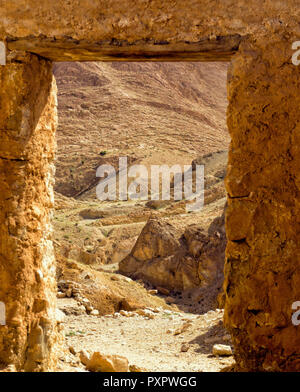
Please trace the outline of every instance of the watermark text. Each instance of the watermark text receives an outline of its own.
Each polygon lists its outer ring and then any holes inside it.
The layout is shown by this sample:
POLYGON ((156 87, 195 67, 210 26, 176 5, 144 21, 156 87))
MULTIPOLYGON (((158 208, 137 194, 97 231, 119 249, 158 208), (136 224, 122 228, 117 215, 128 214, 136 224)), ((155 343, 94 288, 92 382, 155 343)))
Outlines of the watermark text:
POLYGON ((99 200, 142 200, 171 200, 171 192, 172 190, 174 200, 177 201, 185 199, 190 203, 185 204, 187 212, 202 210, 204 203, 204 165, 195 165, 194 171, 192 165, 183 165, 183 171, 180 165, 174 165, 170 167, 167 165, 151 165, 150 174, 147 167, 143 165, 133 165, 128 168, 127 163, 127 157, 120 157, 118 172, 111 164, 106 164, 99 166, 96 172, 96 177, 103 177, 96 188, 96 193, 99 200), (134 179, 128 185, 128 178, 134 179), (149 183, 152 188, 149 193, 149 183), (118 197, 117 194, 117 184, 118 186, 118 197))

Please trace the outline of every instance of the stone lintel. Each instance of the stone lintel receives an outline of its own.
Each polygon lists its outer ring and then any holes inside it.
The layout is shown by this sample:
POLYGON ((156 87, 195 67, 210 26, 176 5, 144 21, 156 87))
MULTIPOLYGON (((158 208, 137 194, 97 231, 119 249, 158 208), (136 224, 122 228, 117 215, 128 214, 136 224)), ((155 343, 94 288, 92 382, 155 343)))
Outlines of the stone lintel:
POLYGON ((205 38, 197 42, 177 42, 142 40, 132 42, 115 40, 94 42, 83 40, 79 41, 70 37, 65 37, 58 39, 41 36, 37 37, 15 38, 7 38, 6 41, 8 50, 15 51, 31 52, 47 59, 58 62, 63 61, 204 61, 230 61, 231 57, 236 53, 243 38, 243 37, 237 34, 236 35, 220 36, 213 38, 205 38))

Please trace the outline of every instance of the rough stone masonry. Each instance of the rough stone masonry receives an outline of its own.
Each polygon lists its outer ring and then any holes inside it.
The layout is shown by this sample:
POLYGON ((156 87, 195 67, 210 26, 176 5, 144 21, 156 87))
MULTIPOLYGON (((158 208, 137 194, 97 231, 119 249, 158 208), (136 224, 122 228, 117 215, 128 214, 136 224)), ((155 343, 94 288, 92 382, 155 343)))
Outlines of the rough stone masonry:
POLYGON ((0 41, 5 42, 8 63, 0 68, 0 299, 6 306, 7 325, 0 327, 0 361, 3 367, 12 363, 20 370, 42 371, 55 368, 55 345, 59 339, 55 317, 55 267, 50 236, 51 231, 49 213, 53 205, 52 190, 54 139, 56 120, 55 87, 51 70, 51 61, 117 60, 136 61, 190 60, 209 61, 231 61, 228 79, 228 127, 232 139, 230 149, 227 178, 228 206, 226 224, 228 241, 225 270, 225 322, 233 337, 238 370, 300 370, 300 329, 292 323, 292 303, 300 299, 300 123, 299 119, 300 69, 292 64, 292 43, 300 38, 300 9, 298 0, 277 1, 243 0, 175 0, 168 2, 157 0, 114 1, 110 0, 72 0, 68 1, 14 0, 8 2, 1 0, 0 5, 0 41))

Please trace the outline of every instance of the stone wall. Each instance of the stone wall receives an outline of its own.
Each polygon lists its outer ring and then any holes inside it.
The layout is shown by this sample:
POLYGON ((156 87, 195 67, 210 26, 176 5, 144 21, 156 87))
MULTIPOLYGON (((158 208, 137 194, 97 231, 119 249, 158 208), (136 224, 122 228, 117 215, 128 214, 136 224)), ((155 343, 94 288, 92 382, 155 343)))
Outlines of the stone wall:
POLYGON ((300 300, 300 267, 299 252, 300 232, 299 125, 300 69, 291 64, 292 42, 300 39, 300 9, 298 0, 277 1, 195 0, 164 2, 160 0, 142 0, 118 2, 111 0, 78 0, 49 2, 37 0, 0 1, 0 40, 5 41, 11 63, 0 69, 1 94, 0 102, 0 298, 7 306, 7 326, 0 326, 0 363, 16 363, 18 369, 45 370, 54 365, 53 344, 57 338, 54 318, 55 296, 54 266, 48 212, 52 205, 51 182, 55 121, 55 92, 49 60, 162 60, 229 60, 235 52, 228 80, 229 91, 228 127, 232 138, 227 180, 228 208, 226 225, 228 241, 225 271, 226 308, 225 321, 233 336, 238 368, 244 370, 300 370, 300 331, 291 322, 293 302, 300 300), (24 51, 44 56, 47 60, 17 52, 24 51))
POLYGON ((53 206, 52 182, 56 121, 56 85, 52 73, 52 63, 27 54, 13 58, 5 67, 0 67, 0 83, 1 87, 0 104, 0 285, 0 300, 6 304, 6 326, 0 326, 0 367, 13 363, 17 369, 24 369, 29 371, 50 369, 55 365, 54 344, 57 338, 55 310, 56 302, 55 264, 50 236, 51 232, 48 212, 53 206))
POLYGON ((259 36, 265 31, 272 35, 273 28, 284 27, 299 34, 300 9, 298 0, 275 1, 271 0, 239 0, 187 0, 183 2, 179 0, 166 1, 158 0, 122 0, 121 2, 113 0, 63 0, 51 1, 29 0, 12 0, 8 1, 0 1, 0 40, 6 40, 9 50, 22 50, 36 53, 54 61, 99 60, 166 60, 170 61, 182 59, 189 60, 229 61, 231 56, 238 48, 240 42, 250 36, 259 36))
POLYGON ((272 37, 272 43, 269 36, 243 44, 230 67, 228 79, 229 106, 228 111, 228 126, 232 140, 230 150, 226 184, 228 195, 228 206, 226 222, 226 229, 228 241, 225 271, 226 278, 225 283, 226 298, 225 321, 234 339, 236 359, 240 370, 272 371, 288 370, 293 371, 300 371, 300 329, 292 324, 292 304, 300 299, 300 127, 299 119, 300 95, 300 69, 291 64, 290 41, 283 33, 272 37))
POLYGON ((54 2, 35 0, 12 0, 8 2, 0 1, 0 36, 23 37, 53 37, 67 41, 73 39, 95 41, 125 41, 129 44, 142 40, 161 42, 197 42, 205 37, 220 36, 227 36, 237 34, 244 36, 251 34, 259 35, 261 31, 275 25, 287 26, 291 30, 297 27, 297 22, 300 18, 299 0, 288 0, 282 1, 266 0, 262 2, 258 0, 239 1, 233 0, 186 0, 184 3, 180 0, 165 1, 157 0, 124 0, 120 2, 113 0, 72 0, 68 1, 58 0, 54 2))

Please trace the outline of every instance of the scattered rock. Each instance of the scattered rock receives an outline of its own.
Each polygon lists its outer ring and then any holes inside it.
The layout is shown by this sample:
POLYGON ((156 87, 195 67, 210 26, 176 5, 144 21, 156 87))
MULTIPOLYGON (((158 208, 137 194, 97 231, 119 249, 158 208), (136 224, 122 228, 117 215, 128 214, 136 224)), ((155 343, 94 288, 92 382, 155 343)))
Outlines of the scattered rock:
POLYGON ((66 290, 65 295, 69 298, 73 297, 72 296, 72 288, 70 288, 66 290))
POLYGON ((129 366, 127 358, 121 356, 113 355, 103 355, 99 352, 94 352, 91 357, 86 366, 89 371, 98 372, 129 372, 129 366))
POLYGON ((221 370, 220 368, 220 372, 234 372, 235 370, 235 363, 234 363, 232 364, 231 364, 222 368, 221 370))
POLYGON ((139 367, 135 365, 130 365, 129 367, 129 371, 132 372, 148 372, 148 370, 144 368, 139 367))
POLYGON ((167 288, 161 287, 157 287, 158 292, 161 294, 166 295, 168 296, 170 293, 170 292, 167 288))
POLYGON ((189 350, 190 346, 188 344, 184 343, 183 343, 181 347, 181 352, 187 352, 189 350))
POLYGON ((232 354, 232 350, 230 346, 219 344, 215 344, 212 351, 214 356, 231 356, 232 354))
POLYGON ((81 362, 85 367, 88 364, 89 360, 89 353, 85 350, 81 350, 79 354, 79 357, 81 362))
POLYGON ((191 324, 190 322, 187 322, 185 323, 180 327, 175 330, 174 334, 175 336, 180 334, 184 332, 189 328, 191 324))
POLYGON ((65 315, 60 309, 56 309, 56 321, 59 323, 63 323, 65 319, 65 315))
POLYGON ((116 281, 120 281, 121 280, 119 276, 117 275, 112 275, 110 278, 111 280, 116 281))
POLYGON ((147 308, 149 307, 146 308, 144 309, 150 311, 154 313, 159 313, 159 309, 155 308, 147 308))
POLYGON ((154 319, 154 315, 152 311, 145 309, 139 309, 135 312, 139 315, 152 319, 154 319))
POLYGON ((83 314, 86 310, 86 309, 84 305, 80 305, 78 308, 78 314, 83 314))
POLYGON ((73 346, 70 346, 69 349, 70 353, 74 355, 76 355, 76 351, 73 346))
POLYGON ((90 315, 97 316, 99 315, 99 311, 95 309, 91 311, 90 314, 90 315))
POLYGON ((158 290, 154 289, 152 289, 147 292, 151 295, 156 295, 158 292, 158 290))
POLYGON ((120 310, 120 314, 123 316, 127 317, 131 317, 134 315, 132 314, 134 313, 123 310, 120 310))

